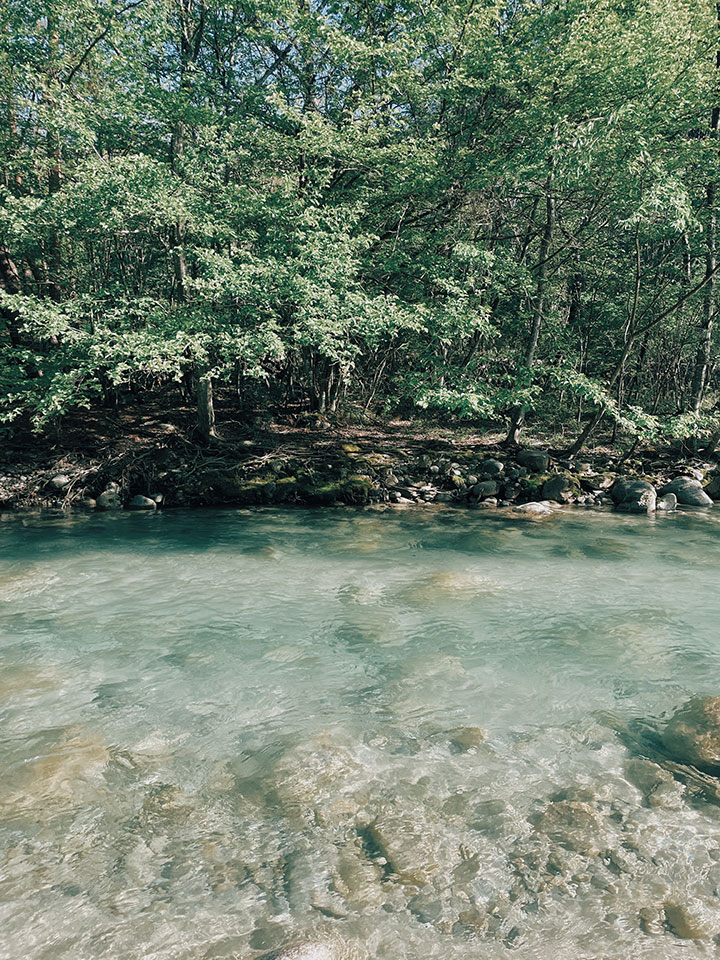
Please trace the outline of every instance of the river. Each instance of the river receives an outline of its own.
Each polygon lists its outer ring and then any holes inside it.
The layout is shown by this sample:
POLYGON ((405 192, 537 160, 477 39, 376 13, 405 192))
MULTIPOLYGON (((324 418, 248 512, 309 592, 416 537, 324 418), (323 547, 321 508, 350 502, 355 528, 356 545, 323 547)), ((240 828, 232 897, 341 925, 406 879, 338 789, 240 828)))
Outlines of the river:
POLYGON ((483 513, 427 507, 407 511, 274 509, 71 515, 3 515, 0 532, 0 956, 5 960, 247 960, 298 938, 332 936, 346 944, 348 955, 386 960, 549 960, 715 957, 720 933, 720 806, 666 771, 655 733, 688 697, 720 693, 720 513, 691 511, 651 518, 574 510, 540 523, 499 520, 483 513))

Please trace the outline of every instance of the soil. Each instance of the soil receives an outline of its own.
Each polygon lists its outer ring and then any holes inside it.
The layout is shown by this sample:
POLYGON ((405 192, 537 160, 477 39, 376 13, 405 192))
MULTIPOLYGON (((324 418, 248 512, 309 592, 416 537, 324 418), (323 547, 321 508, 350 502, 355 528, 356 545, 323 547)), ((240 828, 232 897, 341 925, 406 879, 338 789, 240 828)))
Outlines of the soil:
MULTIPOLYGON (((28 424, 14 424, 12 434, 3 438, 0 453, 0 505, 6 509, 87 506, 112 482, 119 486, 123 503, 138 494, 161 497, 166 507, 258 502, 258 482, 266 494, 273 476, 304 478, 296 485, 286 483, 286 495, 272 499, 315 502, 359 502, 387 497, 358 483, 366 473, 377 474, 379 470, 407 473, 402 464, 411 463, 417 475, 418 463, 437 459, 462 462, 479 461, 489 457, 508 458, 509 451, 501 446, 504 434, 496 430, 432 421, 392 419, 380 420, 351 407, 343 419, 330 419, 298 410, 251 420, 240 420, 232 397, 221 396, 215 401, 219 436, 205 445, 193 439, 194 409, 177 397, 156 397, 140 401, 131 397, 121 407, 83 410, 65 418, 59 427, 35 433, 28 424), (310 484, 314 490, 324 483, 325 496, 304 496, 310 484), (336 486, 347 475, 355 478, 349 492, 336 486), (366 458, 374 459, 374 469, 368 469, 366 458), (67 478, 67 483, 53 482, 57 478, 67 478)), ((669 450, 635 450, 625 463, 621 452, 601 443, 576 459, 595 475, 624 469, 635 476, 650 473, 670 475, 678 462, 700 464, 669 450)), ((537 435, 523 437, 523 445, 552 451, 559 438, 537 435)), ((574 464, 558 461, 560 468, 574 468, 574 464)), ((709 470, 715 463, 700 465, 709 470)))

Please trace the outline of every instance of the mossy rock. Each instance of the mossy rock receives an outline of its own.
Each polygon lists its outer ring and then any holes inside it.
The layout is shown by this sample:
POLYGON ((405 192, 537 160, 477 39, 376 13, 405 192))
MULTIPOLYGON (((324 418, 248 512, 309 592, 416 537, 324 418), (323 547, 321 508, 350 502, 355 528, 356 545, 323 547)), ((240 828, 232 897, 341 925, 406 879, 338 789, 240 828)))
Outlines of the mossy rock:
POLYGON ((342 452, 348 455, 355 455, 361 453, 361 447, 354 443, 343 443, 341 447, 342 452))
POLYGON ((275 490, 273 499, 279 502, 283 502, 294 497, 297 493, 299 485, 297 478, 292 476, 279 478, 275 482, 275 490))
POLYGON ((272 500, 276 491, 277 485, 277 481, 258 478, 238 484, 235 501, 244 504, 251 504, 265 502, 272 500))
POLYGON ((370 476, 361 474, 353 474, 344 480, 345 496, 350 498, 351 503, 359 501, 366 502, 369 498, 373 490, 373 481, 370 476))
POLYGON ((545 483, 554 475, 550 473, 543 473, 539 474, 532 474, 520 479, 519 482, 523 493, 536 494, 539 496, 545 483))
POLYGON ((302 496, 308 503, 318 505, 329 505, 341 499, 342 499, 343 485, 338 482, 331 482, 327 483, 322 483, 303 485, 301 492, 302 496))
POLYGON ((240 500, 247 496, 249 484, 246 479, 231 471, 215 471, 204 475, 200 487, 205 493, 205 497, 208 502, 230 503, 240 500))
POLYGON ((339 480, 312 482, 305 482, 301 488, 301 495, 309 504, 326 505, 338 502, 351 503, 367 502, 373 489, 373 482, 371 477, 359 474, 354 474, 339 480))

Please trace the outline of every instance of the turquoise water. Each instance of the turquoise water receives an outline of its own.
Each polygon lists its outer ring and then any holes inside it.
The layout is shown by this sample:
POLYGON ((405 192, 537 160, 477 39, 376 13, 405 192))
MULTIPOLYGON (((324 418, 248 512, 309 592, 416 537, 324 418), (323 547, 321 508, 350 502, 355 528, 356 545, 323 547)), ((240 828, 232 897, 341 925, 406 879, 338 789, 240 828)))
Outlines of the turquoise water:
POLYGON ((511 522, 464 510, 223 511, 1 518, 0 537, 0 956, 4 960, 252 958, 299 938, 332 935, 345 944, 348 956, 396 960, 487 958, 666 958, 715 956, 720 928, 720 808, 658 767, 654 730, 692 694, 720 694, 720 514, 696 512, 651 519, 574 511, 541 523, 511 522), (679 906, 705 919, 698 940, 673 934, 664 911, 679 906))

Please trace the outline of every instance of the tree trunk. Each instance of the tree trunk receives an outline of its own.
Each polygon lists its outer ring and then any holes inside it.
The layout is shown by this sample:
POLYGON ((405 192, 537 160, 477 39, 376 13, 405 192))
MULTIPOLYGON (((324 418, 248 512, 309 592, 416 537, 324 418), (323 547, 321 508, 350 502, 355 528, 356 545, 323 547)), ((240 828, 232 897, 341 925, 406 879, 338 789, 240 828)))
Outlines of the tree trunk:
MULTIPOLYGON (((540 246, 537 279, 536 297, 532 328, 524 359, 526 370, 531 371, 537 350, 545 307, 548 259, 553 239, 555 220, 555 200, 553 195, 554 157, 549 158, 550 172, 546 185, 546 219, 540 246)), ((508 435, 505 442, 510 445, 517 444, 520 430, 527 412, 527 405, 523 404, 514 411, 508 435)))
POLYGON ((200 440, 207 443, 212 438, 218 437, 215 428, 215 416, 213 398, 212 378, 205 372, 200 372, 197 377, 196 391, 197 405, 197 435, 200 440))
MULTIPOLYGON (((717 229, 715 203, 716 185, 713 180, 706 185, 707 226, 706 233, 706 276, 708 280, 705 290, 701 337, 696 356, 691 391, 693 409, 696 414, 700 413, 706 389, 711 355, 714 314, 715 316, 714 276, 716 265, 716 237, 717 229)), ((717 140, 720 127, 720 105, 715 105, 712 110, 709 136, 717 140)), ((720 48, 716 53, 716 79, 720 74, 720 48)), ((720 25, 720 3, 717 7, 718 24, 720 25)))
MULTIPOLYGON (((7 294, 18 295, 21 291, 21 284, 16 265, 11 258, 8 250, 0 245, 0 281, 7 294)), ((0 310, 0 316, 5 322, 7 326, 11 345, 15 347, 20 346, 20 336, 18 326, 18 316, 16 311, 3 306, 0 310)))
MULTIPOLYGON (((48 86, 45 92, 48 114, 46 147, 49 161, 48 180, 48 194, 57 193, 61 187, 61 171, 60 167, 61 153, 60 137, 56 122, 58 110, 55 87, 58 83, 59 32, 56 19, 52 15, 47 18, 48 42, 48 86)), ((47 287, 48 295, 58 303, 62 298, 63 292, 60 280, 65 274, 62 238, 53 227, 50 234, 50 246, 49 253, 50 269, 47 287)))

